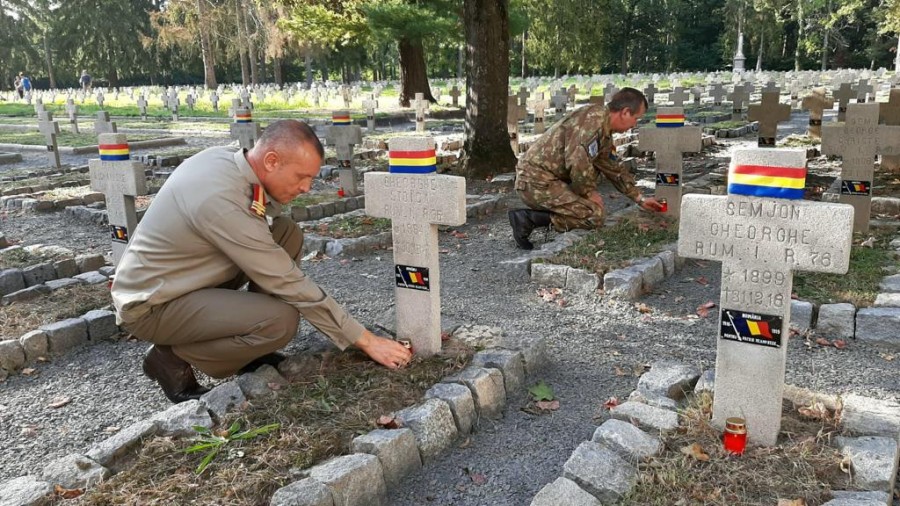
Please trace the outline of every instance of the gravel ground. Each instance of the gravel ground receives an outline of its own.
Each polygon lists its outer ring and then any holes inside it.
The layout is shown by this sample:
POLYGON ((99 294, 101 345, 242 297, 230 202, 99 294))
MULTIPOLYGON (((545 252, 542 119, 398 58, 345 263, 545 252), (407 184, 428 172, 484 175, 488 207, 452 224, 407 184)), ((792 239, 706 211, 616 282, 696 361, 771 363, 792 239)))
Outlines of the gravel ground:
MULTIPOLYGON (((561 402, 560 411, 539 417, 522 411, 524 395, 511 399, 504 419, 484 425, 465 448, 457 448, 408 479, 390 494, 390 505, 526 505, 542 486, 561 475, 563 464, 577 445, 588 438, 606 416, 601 404, 612 395, 622 400, 636 387, 637 377, 616 377, 615 366, 627 371, 663 358, 681 360, 705 369, 713 367, 715 358, 716 318, 689 319, 698 306, 710 300, 718 302, 719 263, 688 261, 686 267, 642 300, 653 312, 640 314, 631 304, 594 297, 569 299, 565 307, 542 301, 535 293, 538 286, 512 279, 498 267, 499 261, 518 256, 504 211, 457 228, 469 236, 463 240, 442 232, 441 247, 450 251, 441 255, 444 322, 496 325, 512 336, 542 335, 547 338, 551 365, 528 383, 542 379, 552 386, 561 402), (485 475, 487 482, 477 486, 470 477, 473 472, 485 475), (710 281, 707 286, 691 281, 702 275, 710 281)), ((89 448, 91 443, 105 438, 107 427, 122 427, 169 406, 157 387, 140 373, 140 361, 146 344, 125 341, 102 343, 53 362, 38 365, 36 375, 11 377, 0 385, 0 447, 6 449, 0 463, 0 481, 39 469, 46 460, 89 448), (57 410, 46 407, 57 396, 71 397, 71 403, 57 410)), ((880 357, 875 348, 853 340, 846 349, 806 347, 800 338, 789 342, 786 382, 834 394, 851 392, 886 399, 897 399, 900 386, 895 364, 880 357)), ((390 305, 393 295, 390 252, 382 251, 343 263, 333 260, 306 263, 304 269, 363 323, 370 326, 390 305)), ((25 239, 27 243, 41 242, 73 247, 101 248, 106 238, 102 228, 71 222, 57 214, 34 218, 12 217, 1 223, 8 237, 25 239)), ((291 348, 304 349, 320 339, 305 324, 291 348)), ((708 157, 699 157, 687 164, 699 173, 708 157)), ((611 211, 626 204, 625 198, 607 200, 611 211)), ((650 172, 642 165, 641 177, 648 180, 650 172)), ((601 186, 603 193, 615 192, 607 185, 601 186)), ((728 156, 721 148, 713 156, 728 156)))

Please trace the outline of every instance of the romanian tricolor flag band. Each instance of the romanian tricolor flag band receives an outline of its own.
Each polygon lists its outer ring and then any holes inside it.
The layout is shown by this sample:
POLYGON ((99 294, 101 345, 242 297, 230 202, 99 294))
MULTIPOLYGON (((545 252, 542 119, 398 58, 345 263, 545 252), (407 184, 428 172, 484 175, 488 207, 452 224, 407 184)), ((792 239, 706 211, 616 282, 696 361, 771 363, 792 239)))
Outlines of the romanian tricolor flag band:
POLYGON ((103 161, 116 161, 129 160, 130 156, 129 144, 125 143, 123 144, 100 144, 99 147, 100 159, 103 161))
POLYGON ((434 149, 429 150, 413 151, 391 150, 389 153, 389 173, 402 173, 423 174, 436 172, 436 153, 434 149))
POLYGON ((252 201, 250 205, 250 211, 260 217, 265 217, 266 213, 266 207, 265 194, 261 186, 257 184, 252 184, 252 201))
POLYGON ((660 128, 683 127, 685 122, 685 118, 684 114, 658 114, 656 117, 656 127, 660 128))
POLYGON ((335 112, 332 116, 332 124, 334 125, 347 126, 351 125, 351 120, 349 112, 335 112))
POLYGON ((252 112, 240 112, 235 114, 235 123, 252 123, 252 112))
POLYGON ((804 195, 805 180, 807 172, 805 164, 805 155, 795 150, 775 150, 771 148, 756 150, 738 150, 733 156, 729 174, 728 194, 789 199, 802 199, 804 195), (767 151, 772 155, 764 155, 767 151))

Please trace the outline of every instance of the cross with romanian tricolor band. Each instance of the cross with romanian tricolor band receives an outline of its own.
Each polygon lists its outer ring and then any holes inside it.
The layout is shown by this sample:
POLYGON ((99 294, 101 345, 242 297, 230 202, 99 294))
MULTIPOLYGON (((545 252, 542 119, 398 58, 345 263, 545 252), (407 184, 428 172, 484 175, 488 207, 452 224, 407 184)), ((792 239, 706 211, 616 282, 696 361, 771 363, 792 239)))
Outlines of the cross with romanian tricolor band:
POLYGON ((99 149, 100 159, 89 159, 89 171, 92 190, 103 192, 105 196, 112 245, 113 261, 117 265, 131 236, 137 225, 137 218, 135 210, 135 196, 146 195, 147 191, 144 169, 141 163, 130 159, 130 152, 125 134, 113 133, 99 134, 99 149))
POLYGON ((252 149, 256 141, 261 136, 261 126, 257 123, 253 122, 251 109, 239 107, 235 109, 234 117, 234 121, 230 126, 230 130, 231 138, 238 140, 239 144, 242 149, 252 149))
POLYGON ((654 151, 657 169, 655 198, 667 200, 667 209, 664 214, 677 218, 680 214, 680 205, 682 193, 682 153, 687 152, 699 152, 701 148, 701 128, 694 126, 686 126, 683 107, 658 107, 655 127, 642 127, 639 131, 639 149, 645 151, 654 151))
POLYGON ((752 148, 736 150, 732 155, 727 196, 691 194, 683 196, 677 255, 722 262, 713 423, 721 428, 728 417, 740 417, 746 420, 751 443, 768 446, 775 445, 779 435, 791 305, 793 271, 844 273, 848 271, 852 236, 853 209, 850 205, 802 200, 806 175, 806 153, 805 149, 752 148))
POLYGON ((353 125, 351 119, 349 111, 345 110, 338 110, 332 112, 332 125, 326 130, 326 142, 335 147, 338 166, 338 172, 342 193, 348 196, 355 196, 359 194, 358 184, 353 166, 353 145, 362 143, 362 135, 361 128, 357 125, 353 125))
POLYGON ((457 226, 465 223, 466 181, 461 176, 437 175, 435 143, 433 137, 399 137, 389 141, 390 172, 369 172, 365 174, 366 198, 366 212, 371 216, 392 219, 392 225, 396 320, 397 338, 410 340, 416 355, 427 357, 439 352, 441 345, 440 278, 438 246, 438 225, 457 226))

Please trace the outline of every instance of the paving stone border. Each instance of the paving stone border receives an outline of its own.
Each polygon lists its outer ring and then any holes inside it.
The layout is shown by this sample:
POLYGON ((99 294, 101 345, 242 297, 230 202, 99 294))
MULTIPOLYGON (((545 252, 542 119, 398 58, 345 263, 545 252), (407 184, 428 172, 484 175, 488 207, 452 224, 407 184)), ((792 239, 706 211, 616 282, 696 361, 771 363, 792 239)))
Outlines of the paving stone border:
MULTIPOLYGON (((639 476, 638 463, 659 454, 663 449, 662 437, 666 432, 678 429, 680 401, 691 392, 714 391, 714 370, 701 372, 689 365, 671 361, 653 363, 650 370, 639 379, 637 387, 627 401, 609 410, 611 417, 596 429, 591 440, 579 444, 563 467, 563 476, 543 487, 531 502, 531 506, 596 505, 617 502, 635 488, 639 476)), ((841 425, 854 436, 835 438, 835 447, 851 460, 855 482, 865 491, 834 491, 834 498, 822 506, 884 506, 889 503, 897 473, 900 436, 900 407, 897 403, 852 395, 830 401, 830 408, 842 413, 841 425)), ((812 398, 821 399, 816 394, 787 385, 784 398, 801 403, 812 398)))
MULTIPOLYGON (((185 145, 187 141, 181 137, 164 137, 162 138, 136 141, 129 141, 128 144, 133 149, 141 149, 170 146, 185 145)), ((99 153, 99 145, 87 145, 74 147, 62 146, 58 147, 59 153, 64 154, 84 154, 99 153)), ((25 151, 40 151, 45 152, 47 149, 45 145, 34 145, 10 144, 0 143, 0 149, 13 149, 25 151)))
MULTIPOLYGON (((505 335, 499 327, 464 325, 454 330, 453 337, 473 346, 486 348, 474 356, 469 366, 458 374, 445 378, 431 388, 420 403, 394 413, 402 427, 395 429, 375 429, 354 439, 351 444, 351 454, 336 457, 299 472, 298 480, 278 489, 269 501, 271 505, 317 505, 368 506, 386 504, 387 491, 409 474, 437 459, 457 441, 478 428, 480 420, 502 417, 507 398, 522 394, 526 374, 534 374, 546 365, 546 340, 542 337, 516 338, 505 335)), ((34 474, 15 478, 0 484, 5 493, 3 504, 34 506, 41 504, 57 484, 70 488, 87 488, 125 469, 125 456, 138 447, 143 439, 154 437, 191 437, 196 426, 212 428, 230 411, 241 408, 247 400, 273 395, 272 387, 287 384, 291 378, 304 376, 308 366, 308 356, 291 356, 276 368, 265 366, 215 387, 200 399, 178 404, 124 428, 114 435, 93 445, 82 454, 72 454, 53 461, 34 474)))
POLYGON ((0 152, 0 165, 5 164, 17 163, 22 161, 22 156, 18 153, 4 152, 0 152))

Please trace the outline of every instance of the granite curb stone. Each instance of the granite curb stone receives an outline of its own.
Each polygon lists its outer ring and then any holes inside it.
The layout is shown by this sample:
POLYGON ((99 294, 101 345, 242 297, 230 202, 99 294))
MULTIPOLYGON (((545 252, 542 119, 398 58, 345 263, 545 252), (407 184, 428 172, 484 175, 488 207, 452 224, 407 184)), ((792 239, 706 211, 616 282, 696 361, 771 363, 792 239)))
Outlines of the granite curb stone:
POLYGON ((47 334, 49 354, 53 357, 59 357, 70 350, 84 345, 88 343, 87 324, 83 318, 71 318, 40 327, 39 329, 47 334))
POLYGON ((503 376, 500 370, 492 368, 486 368, 470 365, 457 374, 445 378, 443 382, 462 384, 470 389, 472 393, 478 419, 496 419, 501 418, 506 404, 506 393, 503 376))
POLYGON ((601 444, 615 451, 620 455, 630 461, 645 459, 659 454, 663 448, 662 441, 627 422, 615 419, 609 419, 596 429, 590 441, 601 444))
POLYGON ((578 446, 564 465, 563 476, 577 484, 602 502, 614 502, 619 500, 634 487, 637 477, 637 471, 634 466, 623 459, 614 451, 598 443, 588 441, 582 443, 578 446))
POLYGON ((381 464, 376 456, 367 454, 353 454, 338 457, 313 467, 308 470, 309 477, 325 485, 330 489, 335 506, 377 506, 386 504, 387 491, 381 464))
POLYGON ((0 483, 0 490, 4 491, 0 499, 0 506, 38 506, 46 503, 45 496, 53 490, 53 485, 34 476, 22 476, 0 483))
POLYGON ((164 411, 158 413, 149 419, 155 423, 156 421, 159 435, 166 436, 192 436, 198 433, 192 428, 196 426, 201 426, 209 428, 213 427, 213 422, 208 412, 203 404, 198 400, 190 400, 175 405, 164 411))
POLYGON ((646 429, 651 429, 655 431, 664 431, 676 429, 678 426, 678 417, 677 413, 664 409, 633 401, 628 401, 611 409, 610 413, 613 418, 629 422, 636 421, 638 425, 646 429))
POLYGON ((115 460, 121 457, 144 438, 148 437, 156 433, 158 427, 156 422, 151 420, 141 420, 121 430, 114 435, 94 445, 86 452, 86 456, 103 466, 108 467, 113 464, 115 460))
POLYGON ((305 478, 280 488, 275 492, 270 501, 270 506, 334 506, 335 504, 331 491, 327 486, 311 478, 305 478))
POLYGON ((854 305, 847 303, 839 303, 835 304, 820 304, 816 328, 816 333, 829 338, 846 339, 854 337, 854 324, 856 309, 854 305))
POLYGON ((476 414, 474 401, 472 393, 466 386, 456 383, 439 383, 432 386, 425 394, 425 399, 429 399, 433 398, 442 400, 447 403, 451 411, 459 433, 464 435, 470 433, 474 427, 476 422, 476 414))
POLYGON ((847 457, 851 458, 853 473, 854 484, 871 490, 892 491, 897 472, 898 444, 896 439, 874 436, 864 436, 855 438, 838 436, 835 440, 836 447, 847 457))
POLYGON ((205 394, 201 396, 200 401, 203 406, 208 410, 214 419, 221 420, 228 411, 241 407, 246 400, 244 395, 236 381, 229 381, 218 385, 205 394))
POLYGON ((42 471, 42 479, 53 485, 59 485, 67 489, 84 488, 95 485, 111 475, 109 470, 84 455, 72 454, 50 462, 42 471))
POLYGON ((860 309, 856 314, 856 337, 860 340, 891 346, 896 348, 900 348, 900 313, 900 307, 871 307, 860 309))
POLYGON ((385 482, 388 488, 394 487, 406 476, 416 471, 422 467, 422 461, 416 445, 415 435, 407 427, 394 430, 378 429, 353 439, 351 443, 351 451, 355 453, 362 453, 374 455, 380 461, 385 482))
POLYGON ((114 312, 106 310, 90 310, 81 317, 87 324, 88 339, 96 341, 114 336, 119 332, 118 326, 116 324, 116 316, 114 312))
POLYGON ((471 361, 471 365, 486 368, 494 368, 500 371, 502 375, 507 398, 517 394, 520 392, 525 381, 524 360, 521 352, 510 350, 484 350, 479 352, 474 355, 471 361))
POLYGON ((692 391, 700 376, 700 371, 694 367, 674 361, 659 361, 653 363, 649 371, 642 375, 638 381, 637 390, 659 396, 667 397, 677 400, 683 399, 687 393, 692 391))
POLYGON ((564 477, 559 477, 553 482, 544 486, 533 499, 529 506, 601 506, 602 503, 592 495, 581 488, 573 481, 564 477))
POLYGON ((404 409, 394 413, 402 422, 402 426, 407 427, 414 433, 422 462, 426 464, 433 460, 451 445, 458 435, 458 431, 448 404, 441 399, 429 399, 418 405, 404 409))

